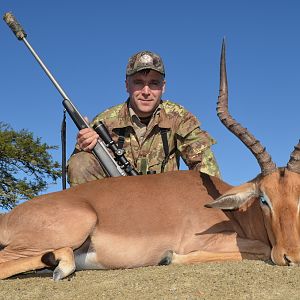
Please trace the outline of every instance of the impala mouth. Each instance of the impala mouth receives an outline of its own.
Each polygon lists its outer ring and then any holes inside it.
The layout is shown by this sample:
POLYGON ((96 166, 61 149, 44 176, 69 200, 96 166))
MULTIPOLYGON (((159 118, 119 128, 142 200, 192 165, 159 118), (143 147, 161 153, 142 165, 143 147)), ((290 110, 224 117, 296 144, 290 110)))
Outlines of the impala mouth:
POLYGON ((285 261, 288 266, 291 266, 292 262, 286 254, 284 254, 284 256, 283 256, 285 261))
POLYGON ((271 258, 274 264, 281 266, 300 266, 300 250, 297 246, 297 248, 289 249, 291 250, 287 251, 284 249, 280 249, 277 247, 276 247, 272 249, 271 254, 271 258))
POLYGON ((288 255, 284 254, 284 256, 283 256, 287 266, 300 266, 300 262, 296 262, 292 261, 288 255))

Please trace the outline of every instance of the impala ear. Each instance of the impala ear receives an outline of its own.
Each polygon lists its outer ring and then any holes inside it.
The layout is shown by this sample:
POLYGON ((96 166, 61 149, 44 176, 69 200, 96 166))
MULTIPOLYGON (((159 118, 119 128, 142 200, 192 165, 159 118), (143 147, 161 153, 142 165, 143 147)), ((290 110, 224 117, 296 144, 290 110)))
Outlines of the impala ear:
POLYGON ((250 200, 258 196, 257 185, 253 182, 249 182, 236 187, 234 187, 229 190, 224 194, 212 202, 204 205, 206 206, 204 207, 211 208, 217 208, 225 210, 232 210, 237 209, 246 204, 250 200))

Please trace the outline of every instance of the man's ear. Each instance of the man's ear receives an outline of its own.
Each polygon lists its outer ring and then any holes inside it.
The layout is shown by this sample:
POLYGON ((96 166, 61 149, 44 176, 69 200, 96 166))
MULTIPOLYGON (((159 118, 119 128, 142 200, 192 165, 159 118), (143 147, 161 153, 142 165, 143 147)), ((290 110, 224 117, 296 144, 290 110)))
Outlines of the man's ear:
POLYGON ((237 209, 244 205, 254 197, 258 197, 259 195, 255 182, 249 182, 236 187, 234 187, 229 190, 224 194, 212 202, 204 205, 206 206, 204 207, 213 208, 217 208, 225 210, 232 210, 237 209))
POLYGON ((129 93, 129 87, 128 78, 126 78, 125 83, 127 93, 129 93))
POLYGON ((166 92, 165 91, 166 83, 165 79, 163 82, 162 93, 166 92))

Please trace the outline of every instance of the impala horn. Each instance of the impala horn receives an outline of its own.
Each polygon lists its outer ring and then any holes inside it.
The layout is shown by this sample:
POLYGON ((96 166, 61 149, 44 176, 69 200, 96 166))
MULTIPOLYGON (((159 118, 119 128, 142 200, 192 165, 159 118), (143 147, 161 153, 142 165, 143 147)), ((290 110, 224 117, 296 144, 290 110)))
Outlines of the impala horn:
POLYGON ((299 143, 293 148, 295 148, 293 152, 291 154, 290 159, 287 165, 287 169, 290 171, 298 173, 300 173, 300 140, 299 143))
MULTIPOLYGON (((217 114, 220 120, 228 130, 238 137, 253 154, 257 160, 260 167, 262 175, 264 176, 271 173, 276 170, 276 166, 273 162, 270 156, 265 149, 255 137, 245 128, 240 125, 236 120, 232 118, 228 111, 228 89, 226 69, 225 52, 225 40, 223 39, 221 55, 220 70, 220 87, 217 105, 217 114)), ((297 153, 298 161, 298 172, 300 172, 300 167, 299 163, 300 159, 300 146, 297 153)))

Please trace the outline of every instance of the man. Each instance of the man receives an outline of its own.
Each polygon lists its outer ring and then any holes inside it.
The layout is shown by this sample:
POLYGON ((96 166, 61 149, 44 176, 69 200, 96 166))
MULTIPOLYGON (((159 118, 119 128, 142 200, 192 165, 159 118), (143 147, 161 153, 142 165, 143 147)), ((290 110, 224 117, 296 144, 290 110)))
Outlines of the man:
MULTIPOLYGON (((129 60, 126 71, 126 89, 129 95, 128 100, 101 113, 91 122, 91 127, 97 122, 101 121, 105 124, 113 139, 120 148, 124 148, 126 158, 139 173, 147 174, 178 170, 180 156, 190 169, 195 169, 210 175, 220 176, 219 169, 210 147, 215 143, 208 133, 200 129, 200 123, 194 116, 181 106, 170 101, 160 100, 165 90, 165 71, 161 56, 149 51, 142 51, 132 56, 129 60)), ((76 148, 68 163, 68 179, 71 186, 105 177, 105 174, 91 151, 94 147, 99 137, 93 129, 87 128, 79 131, 76 148)))

